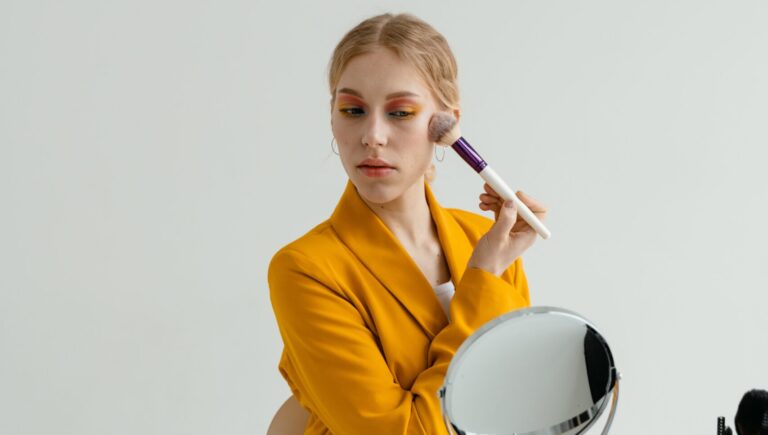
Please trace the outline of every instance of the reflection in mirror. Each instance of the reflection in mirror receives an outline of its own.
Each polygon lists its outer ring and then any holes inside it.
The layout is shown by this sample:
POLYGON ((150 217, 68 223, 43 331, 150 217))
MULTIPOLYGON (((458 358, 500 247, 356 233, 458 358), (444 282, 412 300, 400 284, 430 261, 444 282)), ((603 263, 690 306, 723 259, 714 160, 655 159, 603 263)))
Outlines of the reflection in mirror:
POLYGON ((505 434, 552 435, 585 433, 611 402, 611 411, 603 433, 607 433, 613 417, 618 396, 618 376, 610 348, 603 337, 590 322, 577 314, 563 309, 548 307, 533 307, 508 313, 486 324, 465 341, 452 360, 440 395, 447 427, 456 434, 505 434))

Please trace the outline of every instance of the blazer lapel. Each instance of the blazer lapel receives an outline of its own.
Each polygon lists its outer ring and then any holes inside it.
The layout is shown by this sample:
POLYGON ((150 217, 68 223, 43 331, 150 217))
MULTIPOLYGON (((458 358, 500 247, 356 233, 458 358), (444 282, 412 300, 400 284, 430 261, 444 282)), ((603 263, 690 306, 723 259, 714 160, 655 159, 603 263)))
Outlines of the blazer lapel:
MULTIPOLYGON (((431 286, 415 262, 393 234, 378 216, 363 202, 352 182, 348 181, 346 188, 330 220, 332 226, 343 243, 355 254, 358 259, 411 314, 431 338, 435 336, 446 324, 447 320, 431 286)), ((464 232, 449 213, 440 207, 433 196, 429 187, 425 184, 427 198, 432 216, 437 228, 440 241, 444 251, 454 284, 459 282, 472 248, 464 232)))
POLYGON ((450 212, 439 205, 434 196, 429 185, 425 183, 426 196, 428 201, 432 217, 437 229, 438 235, 451 275, 451 279, 455 287, 458 285, 465 271, 468 262, 474 249, 474 246, 467 236, 465 231, 458 223, 450 212))

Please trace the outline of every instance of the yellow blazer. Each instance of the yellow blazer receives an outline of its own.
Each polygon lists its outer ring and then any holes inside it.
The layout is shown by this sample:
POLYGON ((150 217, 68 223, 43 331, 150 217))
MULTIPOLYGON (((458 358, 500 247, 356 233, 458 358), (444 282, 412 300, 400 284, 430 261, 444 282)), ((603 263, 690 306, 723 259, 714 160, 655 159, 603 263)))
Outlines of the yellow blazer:
POLYGON ((437 394, 452 357, 463 341, 486 322, 500 315, 530 305, 527 282, 519 257, 500 278, 477 268, 465 269, 476 242, 492 226, 492 220, 466 211, 441 208, 426 183, 425 190, 430 210, 455 288, 448 321, 432 288, 416 264, 391 232, 360 198, 353 184, 349 182, 331 218, 277 252, 270 263, 268 275, 271 301, 284 345, 279 368, 297 399, 311 413, 304 433, 346 435, 447 434, 437 394))

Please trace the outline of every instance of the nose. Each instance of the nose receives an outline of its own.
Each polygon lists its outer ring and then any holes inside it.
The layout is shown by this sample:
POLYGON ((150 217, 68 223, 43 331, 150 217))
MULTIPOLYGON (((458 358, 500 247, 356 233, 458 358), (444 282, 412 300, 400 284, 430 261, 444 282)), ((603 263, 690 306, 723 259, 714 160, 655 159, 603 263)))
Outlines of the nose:
POLYGON ((362 139, 362 144, 369 147, 378 146, 386 146, 388 134, 386 121, 376 114, 368 117, 362 139))

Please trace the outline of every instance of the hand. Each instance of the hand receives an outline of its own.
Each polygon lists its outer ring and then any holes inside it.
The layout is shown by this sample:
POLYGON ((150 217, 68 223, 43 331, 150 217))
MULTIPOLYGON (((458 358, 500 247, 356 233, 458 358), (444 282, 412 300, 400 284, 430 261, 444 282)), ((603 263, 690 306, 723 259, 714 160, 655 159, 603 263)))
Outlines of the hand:
MULTIPOLYGON (((505 202, 487 183, 483 186, 486 193, 480 195, 481 202, 479 206, 481 210, 494 211, 496 221, 486 234, 479 240, 468 263, 468 268, 474 267, 482 269, 499 276, 526 250, 536 241, 537 233, 529 224, 522 219, 517 219, 517 208, 512 200, 505 202)), ((542 222, 547 214, 546 208, 536 200, 518 190, 517 196, 542 222)))

